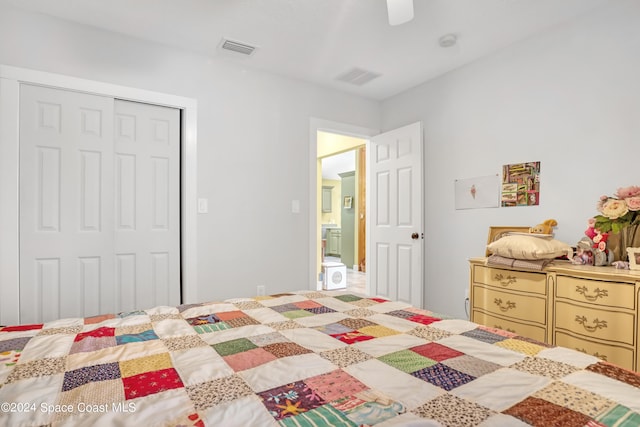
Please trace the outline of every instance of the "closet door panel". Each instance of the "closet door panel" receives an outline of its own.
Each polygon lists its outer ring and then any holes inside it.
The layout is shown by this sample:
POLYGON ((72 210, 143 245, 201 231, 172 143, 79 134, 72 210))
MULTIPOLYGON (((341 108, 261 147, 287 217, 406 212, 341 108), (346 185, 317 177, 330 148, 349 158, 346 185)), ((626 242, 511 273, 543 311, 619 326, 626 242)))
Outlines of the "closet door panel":
POLYGON ((116 192, 118 223, 114 230, 115 236, 115 254, 130 261, 134 272, 128 280, 135 283, 135 291, 119 294, 123 305, 140 309, 148 308, 158 305, 178 305, 180 300, 180 111, 175 109, 120 100, 115 100, 115 155, 118 160, 116 192))
POLYGON ((113 98, 30 85, 21 85, 20 94, 20 319, 22 323, 43 322, 62 317, 82 317, 115 310, 113 295, 108 289, 113 283, 112 249, 114 244, 112 229, 113 133, 113 98))

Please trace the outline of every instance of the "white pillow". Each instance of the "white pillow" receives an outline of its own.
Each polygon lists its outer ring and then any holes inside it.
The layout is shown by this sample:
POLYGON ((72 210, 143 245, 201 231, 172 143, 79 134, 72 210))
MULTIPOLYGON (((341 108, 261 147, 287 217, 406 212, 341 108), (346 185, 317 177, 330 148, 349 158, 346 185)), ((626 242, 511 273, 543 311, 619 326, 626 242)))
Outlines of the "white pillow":
POLYGON ((567 244, 549 237, 537 236, 533 235, 507 235, 487 245, 489 252, 505 257, 516 259, 532 260, 541 259, 551 259, 565 255, 570 258, 573 252, 572 248, 567 244))

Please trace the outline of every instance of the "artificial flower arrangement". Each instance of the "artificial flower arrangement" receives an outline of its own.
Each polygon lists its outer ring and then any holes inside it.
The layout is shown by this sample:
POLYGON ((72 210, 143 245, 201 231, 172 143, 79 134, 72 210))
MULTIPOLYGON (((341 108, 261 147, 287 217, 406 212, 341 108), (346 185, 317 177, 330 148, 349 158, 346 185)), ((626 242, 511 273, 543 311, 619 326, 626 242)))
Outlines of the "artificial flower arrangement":
POLYGON ((618 233, 623 229, 631 225, 635 225, 640 223, 640 187, 636 186, 619 188, 613 197, 602 195, 597 205, 597 209, 601 214, 594 217, 594 228, 604 234, 609 232, 618 233))
MULTIPOLYGON (((614 255, 609 249, 607 242, 611 233, 618 234, 632 226, 640 224, 640 186, 630 186, 618 189, 613 197, 602 195, 596 207, 600 214, 590 219, 585 234, 588 238, 584 238, 578 243, 577 252, 572 261, 577 264, 605 265, 614 263, 614 255)), ((624 236, 624 241, 619 242, 618 246, 625 246, 634 241, 635 236, 624 236)), ((619 252, 615 258, 622 258, 619 252)))

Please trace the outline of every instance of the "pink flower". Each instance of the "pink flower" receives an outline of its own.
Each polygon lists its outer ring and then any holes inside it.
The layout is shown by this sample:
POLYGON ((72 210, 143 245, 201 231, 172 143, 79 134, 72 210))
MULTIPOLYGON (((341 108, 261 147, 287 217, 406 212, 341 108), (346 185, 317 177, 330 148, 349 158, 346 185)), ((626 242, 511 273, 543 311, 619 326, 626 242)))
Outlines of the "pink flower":
POLYGON ((610 219, 616 219, 628 213, 629 209, 625 201, 616 199, 609 199, 602 205, 601 212, 602 214, 610 219))
POLYGON ((640 210, 640 196, 632 196, 624 199, 630 211, 636 211, 640 210))
MULTIPOLYGON (((595 222, 589 222, 589 227, 593 227, 596 233, 602 231, 603 237, 610 232, 617 233, 630 226, 634 226, 640 224, 640 186, 619 187, 614 196, 600 196, 597 205, 597 210, 601 213, 593 218, 595 222)), ((606 237, 601 240, 606 242, 606 237)))
POLYGON ((627 187, 623 187, 618 189, 615 195, 617 197, 621 199, 625 199, 630 197, 639 196, 640 196, 640 187, 638 186, 631 186, 627 187))

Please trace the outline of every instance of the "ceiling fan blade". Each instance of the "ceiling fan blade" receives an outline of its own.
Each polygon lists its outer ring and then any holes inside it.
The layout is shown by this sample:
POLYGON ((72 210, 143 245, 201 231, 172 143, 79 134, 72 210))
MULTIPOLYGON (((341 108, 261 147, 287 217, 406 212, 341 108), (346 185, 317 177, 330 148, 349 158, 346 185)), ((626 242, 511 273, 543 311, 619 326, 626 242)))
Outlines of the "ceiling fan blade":
POLYGON ((414 14, 413 0, 387 0, 388 16, 389 24, 393 26, 402 24, 407 22, 413 19, 414 14))

